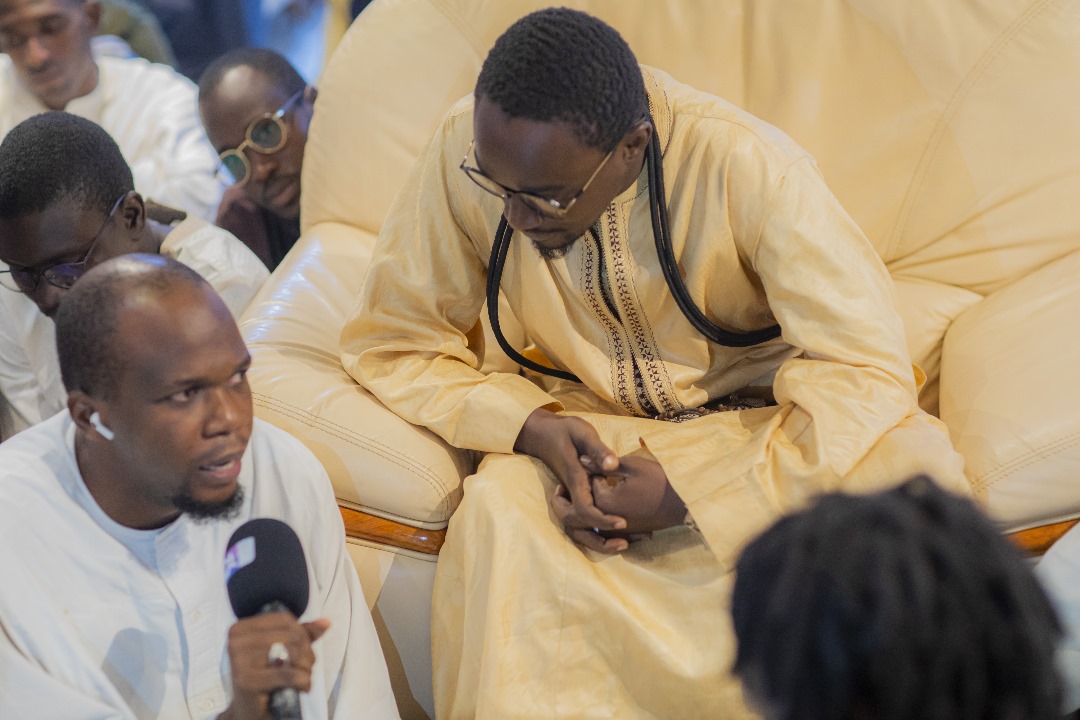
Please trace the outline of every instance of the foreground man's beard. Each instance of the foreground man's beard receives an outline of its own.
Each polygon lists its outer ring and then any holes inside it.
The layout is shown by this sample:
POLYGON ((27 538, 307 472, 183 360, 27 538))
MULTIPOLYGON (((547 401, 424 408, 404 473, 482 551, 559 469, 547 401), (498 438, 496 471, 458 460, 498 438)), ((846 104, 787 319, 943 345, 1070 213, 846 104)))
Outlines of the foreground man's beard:
POLYGON ((207 503, 199 501, 192 497, 187 490, 182 491, 172 498, 172 502, 177 509, 197 522, 207 522, 217 520, 226 520, 234 518, 238 514, 244 498, 243 486, 237 485, 236 491, 227 499, 216 503, 207 503))

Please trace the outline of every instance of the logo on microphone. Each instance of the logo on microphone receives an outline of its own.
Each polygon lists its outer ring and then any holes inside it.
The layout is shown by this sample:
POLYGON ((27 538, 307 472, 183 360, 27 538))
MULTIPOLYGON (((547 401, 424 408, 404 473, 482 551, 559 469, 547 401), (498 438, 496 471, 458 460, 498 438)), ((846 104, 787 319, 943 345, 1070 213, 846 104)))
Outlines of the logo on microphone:
POLYGON ((256 551, 255 538, 250 536, 238 541, 227 550, 224 560, 224 566, 226 582, 239 570, 251 564, 256 559, 256 551))

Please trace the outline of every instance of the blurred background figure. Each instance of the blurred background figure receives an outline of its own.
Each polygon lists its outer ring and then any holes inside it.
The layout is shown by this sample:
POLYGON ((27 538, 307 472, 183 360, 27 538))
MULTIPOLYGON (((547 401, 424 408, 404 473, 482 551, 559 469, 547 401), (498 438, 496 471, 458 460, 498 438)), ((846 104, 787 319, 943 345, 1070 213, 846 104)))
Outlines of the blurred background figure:
POLYGON ((254 0, 136 0, 157 18, 175 53, 177 70, 192 80, 196 80, 213 60, 229 50, 249 45, 249 34, 246 27, 245 4, 254 0))
POLYGON ((95 56, 141 57, 149 61, 176 67, 176 59, 169 41, 156 18, 151 12, 133 0, 101 0, 101 17, 97 32, 92 44, 95 56))
POLYGON ((808 509, 783 518, 746 547, 737 564, 732 611, 738 647, 735 669, 749 697, 768 720, 1048 720, 1061 717, 1062 683, 1054 667, 1054 651, 1061 632, 1056 615, 1028 564, 971 501, 944 492, 927 477, 918 477, 895 489, 869 496, 824 495, 808 509))
POLYGON ((246 47, 263 47, 275 50, 285 56, 307 82, 314 83, 317 79, 328 51, 327 26, 331 13, 325 0, 136 0, 155 15, 175 51, 177 69, 192 80, 198 80, 210 63, 230 50, 246 47))
POLYGON ((100 24, 103 8, 99 0, 0 0, 0 49, 7 55, 0 55, 0 139, 26 118, 51 110, 64 110, 92 121, 103 127, 117 142, 134 175, 136 188, 145 198, 211 220, 215 218, 223 187, 215 175, 217 159, 197 117, 195 85, 168 67, 135 58, 95 57, 92 42, 100 24))
POLYGON ((217 224, 233 233, 252 249, 272 271, 299 237, 301 173, 306 140, 317 92, 282 55, 267 49, 247 48, 230 52, 213 62, 199 81, 199 110, 204 127, 220 158, 219 175, 231 186, 225 193, 217 217, 217 224))

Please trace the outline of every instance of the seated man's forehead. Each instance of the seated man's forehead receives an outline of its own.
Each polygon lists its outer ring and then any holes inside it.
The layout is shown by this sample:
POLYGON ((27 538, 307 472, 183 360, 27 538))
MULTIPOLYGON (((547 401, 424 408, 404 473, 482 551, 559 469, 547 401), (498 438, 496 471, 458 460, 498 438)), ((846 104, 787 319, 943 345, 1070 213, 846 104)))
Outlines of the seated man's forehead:
POLYGON ((288 99, 289 94, 261 72, 248 66, 237 66, 227 71, 213 91, 201 101, 202 114, 208 131, 216 145, 223 144, 233 147, 242 141, 249 124, 266 114, 275 112, 288 99))
POLYGON ((237 66, 228 71, 208 99, 212 110, 217 114, 242 115, 247 123, 265 113, 275 112, 293 94, 259 70, 248 66, 237 66))

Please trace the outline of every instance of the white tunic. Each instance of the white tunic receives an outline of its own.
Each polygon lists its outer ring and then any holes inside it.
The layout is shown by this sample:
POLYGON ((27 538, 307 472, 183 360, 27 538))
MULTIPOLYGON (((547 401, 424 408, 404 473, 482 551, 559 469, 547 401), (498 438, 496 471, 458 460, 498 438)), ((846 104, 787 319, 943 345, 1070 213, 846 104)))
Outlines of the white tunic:
MULTIPOLYGON (((98 57, 99 78, 95 90, 68 103, 64 110, 95 122, 104 128, 118 144, 133 173, 136 191, 160 203, 181 209, 208 220, 214 219, 224 186, 216 176, 218 158, 203 129, 197 107, 197 88, 193 83, 167 66, 150 63, 140 58, 98 57)), ((49 110, 19 80, 9 57, 0 54, 0 139, 24 119, 49 110)))
POLYGON ((302 695, 304 718, 398 718, 380 645, 354 569, 347 555, 342 525, 327 474, 311 452, 288 434, 257 419, 239 479, 246 495, 241 512, 235 519, 197 523, 183 516, 161 530, 137 531, 119 525, 106 516, 86 489, 74 457, 74 424, 65 411, 0 446, 0 658, 0 716, 8 720, 51 718, 86 720, 151 718, 158 720, 214 718, 230 702, 227 633, 234 620, 226 591, 223 559, 229 537, 240 524, 253 517, 272 517, 288 523, 299 535, 308 562, 310 601, 302 620, 329 618, 332 627, 313 647, 317 657, 310 694, 302 695))
POLYGON ((1040 560, 1036 568, 1036 573, 1053 602, 1065 629, 1065 636, 1058 649, 1058 667, 1065 684, 1065 705, 1062 709, 1063 714, 1070 713, 1080 708, 1080 526, 1076 526, 1055 543, 1040 560))
MULTIPOLYGON (((53 321, 42 314, 32 300, 20 293, 0 287, 0 424, 0 440, 41 421, 66 407, 66 393, 61 380, 53 321)), ((196 218, 189 218, 179 224, 168 233, 160 249, 161 254, 174 258, 200 273, 220 295, 236 318, 240 315, 268 276, 267 268, 247 247, 228 232, 196 218)))

